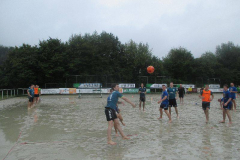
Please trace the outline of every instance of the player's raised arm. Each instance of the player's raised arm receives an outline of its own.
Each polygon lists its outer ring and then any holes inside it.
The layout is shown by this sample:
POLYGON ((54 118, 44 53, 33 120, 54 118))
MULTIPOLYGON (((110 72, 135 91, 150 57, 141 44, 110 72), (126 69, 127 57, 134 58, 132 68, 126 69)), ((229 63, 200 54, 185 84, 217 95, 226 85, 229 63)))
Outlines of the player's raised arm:
POLYGON ((128 98, 125 97, 121 97, 123 100, 132 105, 133 109, 134 108, 137 106, 135 104, 131 102, 128 98))

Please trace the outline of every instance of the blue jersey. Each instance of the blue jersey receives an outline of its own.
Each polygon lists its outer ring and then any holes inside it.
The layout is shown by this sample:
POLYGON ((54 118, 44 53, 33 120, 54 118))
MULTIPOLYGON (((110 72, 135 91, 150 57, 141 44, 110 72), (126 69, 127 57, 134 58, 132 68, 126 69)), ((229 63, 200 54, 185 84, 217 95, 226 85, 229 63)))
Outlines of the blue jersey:
POLYGON ((141 86, 139 89, 140 93, 140 97, 145 97, 146 88, 144 87, 142 88, 141 86))
MULTIPOLYGON (((237 88, 235 87, 229 87, 229 91, 237 91, 237 88)), ((233 93, 230 92, 233 99, 235 99, 235 97, 236 93, 231 92, 233 93)))
MULTIPOLYGON (((231 93, 228 91, 223 91, 224 104, 225 103, 230 99, 228 98, 232 98, 231 93)), ((228 103, 231 104, 231 101, 228 103)))
POLYGON ((162 99, 166 96, 167 96, 167 100, 166 98, 163 102, 162 100, 162 104, 163 104, 167 105, 168 103, 168 94, 166 90, 164 91, 163 91, 162 95, 162 99))
POLYGON ((117 106, 118 98, 121 98, 122 96, 122 94, 118 91, 113 91, 109 96, 107 99, 107 104, 106 108, 110 108, 116 110, 117 110, 117 106))
POLYGON ((167 91, 169 95, 169 99, 175 99, 176 95, 176 91, 178 90, 174 87, 173 88, 169 87, 167 90, 167 91))
POLYGON ((31 96, 34 97, 34 89, 29 88, 28 91, 31 96))

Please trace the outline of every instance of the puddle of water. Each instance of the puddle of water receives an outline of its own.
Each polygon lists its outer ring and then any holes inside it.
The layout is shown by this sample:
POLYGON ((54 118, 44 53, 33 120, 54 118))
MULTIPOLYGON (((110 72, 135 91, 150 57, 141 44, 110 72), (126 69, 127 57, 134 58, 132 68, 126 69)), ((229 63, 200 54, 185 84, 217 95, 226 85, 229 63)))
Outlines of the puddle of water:
MULTIPOLYGON (((120 106, 126 127, 123 127, 124 133, 132 139, 125 141, 118 137, 114 137, 114 132, 112 129, 112 134, 113 140, 117 142, 117 146, 110 146, 106 144, 106 137, 107 123, 104 111, 104 107, 106 103, 107 95, 102 98, 91 97, 89 98, 83 97, 79 99, 75 96, 43 96, 40 104, 29 110, 27 108, 27 103, 26 99, 20 98, 11 99, 0 102, 0 159, 4 158, 8 152, 15 144, 20 132, 21 135, 16 146, 15 146, 6 159, 12 160, 39 159, 54 159, 61 160, 65 159, 69 160, 78 159, 239 159, 240 155, 240 126, 239 121, 240 115, 239 110, 236 112, 231 112, 234 125, 222 124, 217 123, 222 119, 222 111, 217 100, 222 94, 215 94, 216 99, 211 103, 210 116, 210 123, 205 125, 205 117, 201 107, 201 101, 196 94, 185 96, 185 104, 178 107, 180 119, 177 119, 174 109, 172 112, 173 124, 167 124, 168 118, 164 113, 162 121, 157 120, 159 114, 157 101, 161 95, 147 95, 146 112, 139 112, 138 107, 133 109, 130 105, 120 106)), ((138 95, 124 95, 138 105, 138 95)), ((239 107, 239 99, 237 101, 239 107)))

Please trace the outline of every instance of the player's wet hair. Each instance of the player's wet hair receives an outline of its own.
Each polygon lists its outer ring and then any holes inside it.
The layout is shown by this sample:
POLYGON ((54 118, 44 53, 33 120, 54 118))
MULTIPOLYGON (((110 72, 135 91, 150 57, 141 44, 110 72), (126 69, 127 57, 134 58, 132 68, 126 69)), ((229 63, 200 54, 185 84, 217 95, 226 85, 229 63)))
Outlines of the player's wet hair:
POLYGON ((225 83, 223 87, 227 87, 228 89, 228 85, 226 84, 225 83))
POLYGON ((120 84, 114 83, 111 85, 111 89, 115 90, 113 89, 118 85, 120 84))

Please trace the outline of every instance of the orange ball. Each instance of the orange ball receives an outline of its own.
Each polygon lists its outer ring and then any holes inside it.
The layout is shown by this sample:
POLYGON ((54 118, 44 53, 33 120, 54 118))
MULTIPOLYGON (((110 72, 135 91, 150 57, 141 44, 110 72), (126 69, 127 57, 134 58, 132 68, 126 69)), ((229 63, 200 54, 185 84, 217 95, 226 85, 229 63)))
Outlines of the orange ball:
POLYGON ((147 68, 147 72, 151 74, 153 73, 155 69, 154 68, 153 66, 148 66, 147 68))

